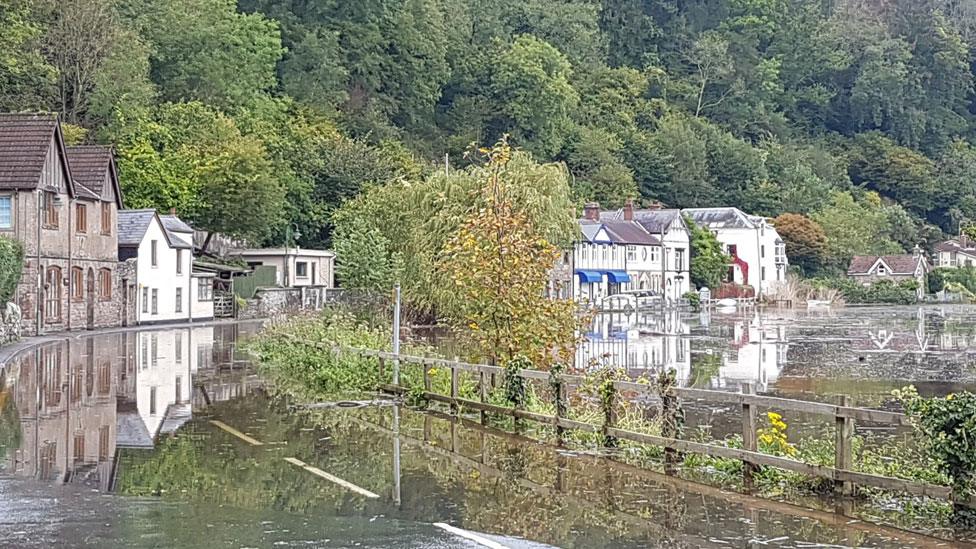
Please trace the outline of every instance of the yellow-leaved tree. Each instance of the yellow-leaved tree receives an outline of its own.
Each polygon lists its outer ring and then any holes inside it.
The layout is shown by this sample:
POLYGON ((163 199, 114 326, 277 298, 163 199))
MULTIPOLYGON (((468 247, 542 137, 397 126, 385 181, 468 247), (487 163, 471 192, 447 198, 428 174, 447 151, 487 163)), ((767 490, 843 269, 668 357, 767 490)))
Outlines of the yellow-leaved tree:
POLYGON ((481 350, 485 359, 502 365, 518 354, 530 359, 535 367, 546 368, 556 362, 567 362, 573 353, 581 320, 572 300, 550 298, 546 293, 550 271, 558 262, 562 251, 544 238, 545 228, 535 226, 530 215, 521 208, 527 207, 514 201, 510 181, 506 181, 507 167, 513 153, 505 139, 489 149, 481 149, 487 160, 485 180, 481 192, 485 201, 468 214, 459 230, 449 240, 438 260, 438 266, 456 296, 458 305, 449 319, 458 332, 481 350))

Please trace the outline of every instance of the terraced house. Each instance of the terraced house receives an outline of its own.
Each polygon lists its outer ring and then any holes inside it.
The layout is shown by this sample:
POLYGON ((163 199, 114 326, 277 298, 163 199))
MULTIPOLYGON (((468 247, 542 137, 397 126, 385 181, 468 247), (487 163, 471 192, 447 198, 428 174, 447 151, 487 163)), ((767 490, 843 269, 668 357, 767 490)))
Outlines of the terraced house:
POLYGON ((111 148, 103 147, 66 147, 57 114, 0 114, 0 234, 21 240, 25 251, 25 267, 15 297, 24 317, 24 331, 28 334, 107 327, 121 325, 123 316, 123 300, 119 299, 118 250, 116 227, 118 211, 123 203, 111 148))

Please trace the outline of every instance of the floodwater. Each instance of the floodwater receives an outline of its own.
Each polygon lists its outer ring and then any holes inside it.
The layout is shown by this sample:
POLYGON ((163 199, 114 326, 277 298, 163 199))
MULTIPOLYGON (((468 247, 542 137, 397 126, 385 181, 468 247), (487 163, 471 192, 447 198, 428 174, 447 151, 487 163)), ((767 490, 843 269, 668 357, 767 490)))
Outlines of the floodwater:
POLYGON ((802 398, 806 395, 848 395, 868 405, 888 396, 892 390, 914 383, 922 393, 939 394, 976 388, 976 306, 952 306, 882 307, 853 307, 833 309, 715 310, 684 316, 674 313, 666 315, 608 314, 598 316, 577 353, 577 364, 610 363, 626 367, 633 376, 654 375, 663 369, 676 369, 680 384, 700 388, 738 391, 745 382, 754 383, 757 392, 802 398))
MULTIPOLYGON (((228 324, 187 329, 167 329, 73 338, 24 353, 0 369, 0 547, 496 547, 685 547, 938 546, 933 539, 832 514, 725 492, 590 455, 574 454, 465 421, 388 405, 305 409, 274 395, 236 344, 260 326, 228 324)), ((664 361, 678 369, 684 383, 731 389, 741 381, 754 381, 765 391, 796 394, 849 385, 877 396, 904 381, 924 381, 930 390, 972 385, 973 371, 965 366, 965 350, 951 351, 950 345, 964 345, 961 326, 971 326, 976 309, 906 309, 851 309, 828 314, 772 313, 759 318, 745 313, 673 319, 672 326, 628 327, 627 356, 637 358, 631 369, 654 370, 664 361), (912 363, 902 344, 922 326, 921 355, 912 363), (872 350, 872 333, 893 347, 872 350), (695 373, 699 357, 707 357, 708 371, 695 373)))

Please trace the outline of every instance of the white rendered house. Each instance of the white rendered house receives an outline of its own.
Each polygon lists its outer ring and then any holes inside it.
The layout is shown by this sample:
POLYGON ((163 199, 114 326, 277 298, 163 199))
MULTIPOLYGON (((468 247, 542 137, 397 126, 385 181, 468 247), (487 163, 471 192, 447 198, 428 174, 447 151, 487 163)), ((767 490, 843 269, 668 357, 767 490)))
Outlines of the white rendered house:
POLYGON ((575 247, 573 255, 574 277, 574 296, 580 302, 594 302, 607 296, 634 290, 649 290, 662 297, 668 303, 674 303, 690 289, 689 275, 690 255, 689 233, 678 210, 635 210, 631 204, 614 211, 600 211, 598 204, 590 203, 585 208, 583 218, 579 221, 581 237, 575 247))
POLYGON ((732 258, 729 280, 737 284, 752 286, 758 298, 774 290, 777 285, 787 279, 788 261, 785 251, 785 244, 769 221, 763 217, 748 215, 736 208, 723 207, 721 208, 700 208, 683 210, 683 214, 689 217, 697 225, 711 231, 732 258))
POLYGON ((136 258, 136 277, 133 297, 136 307, 136 324, 146 324, 213 319, 212 296, 209 289, 210 280, 196 277, 192 274, 192 244, 177 233, 168 231, 156 211, 151 209, 125 210, 119 212, 119 257, 121 261, 136 258), (206 287, 200 288, 200 280, 206 280, 206 287))

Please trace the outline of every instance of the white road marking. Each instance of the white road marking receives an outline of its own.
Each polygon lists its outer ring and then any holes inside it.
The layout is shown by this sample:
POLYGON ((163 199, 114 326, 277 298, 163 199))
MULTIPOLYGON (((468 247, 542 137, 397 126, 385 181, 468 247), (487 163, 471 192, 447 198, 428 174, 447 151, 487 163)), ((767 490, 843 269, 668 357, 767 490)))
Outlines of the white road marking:
POLYGON ((263 443, 241 432, 218 420, 211 420, 210 423, 252 445, 257 446, 262 446, 263 443))
POLYGON ((470 532, 454 527, 444 523, 434 523, 433 525, 455 535, 476 543, 484 547, 491 549, 508 549, 508 547, 470 532))
POLYGON ((359 494, 369 498, 377 498, 380 497, 376 494, 315 467, 307 464, 296 458, 284 458, 287 462, 300 467, 309 472, 359 494))

